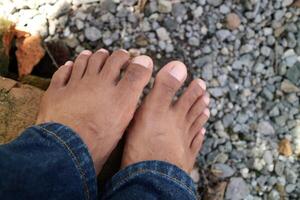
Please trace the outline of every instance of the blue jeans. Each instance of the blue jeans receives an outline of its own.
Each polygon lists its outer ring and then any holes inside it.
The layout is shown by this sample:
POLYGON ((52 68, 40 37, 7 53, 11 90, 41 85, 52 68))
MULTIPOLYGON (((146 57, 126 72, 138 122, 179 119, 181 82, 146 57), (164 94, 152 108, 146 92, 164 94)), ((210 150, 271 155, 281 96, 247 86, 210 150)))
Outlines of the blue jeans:
POLYGON ((109 182, 105 185, 102 193, 98 195, 97 186, 97 181, 95 172, 93 162, 86 146, 77 134, 69 128, 63 125, 55 123, 48 123, 31 127, 27 129, 16 139, 10 143, 0 146, 0 199, 64 199, 119 199, 129 200, 141 199, 145 200, 152 199, 164 199, 185 200, 196 199, 196 192, 194 184, 190 177, 183 171, 177 167, 168 163, 160 161, 146 161, 135 164, 123 169, 113 176, 109 182))

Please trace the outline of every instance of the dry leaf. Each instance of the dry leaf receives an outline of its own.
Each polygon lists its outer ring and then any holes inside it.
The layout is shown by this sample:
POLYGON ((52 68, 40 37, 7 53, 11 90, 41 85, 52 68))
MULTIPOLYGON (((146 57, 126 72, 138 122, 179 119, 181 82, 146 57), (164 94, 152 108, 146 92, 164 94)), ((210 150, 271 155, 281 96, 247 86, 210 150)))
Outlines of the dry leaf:
POLYGON ((284 139, 280 141, 278 149, 279 153, 280 153, 285 156, 291 156, 292 154, 292 148, 289 140, 285 139, 284 139))
POLYGON ((294 7, 300 8, 300 0, 295 0, 293 4, 291 5, 294 7))
POLYGON ((16 56, 17 56, 19 75, 21 77, 30 74, 36 64, 38 64, 45 54, 45 50, 42 48, 41 44, 41 40, 40 36, 29 36, 24 32, 18 32, 18 33, 20 37, 17 36, 16 46, 17 46, 16 56))

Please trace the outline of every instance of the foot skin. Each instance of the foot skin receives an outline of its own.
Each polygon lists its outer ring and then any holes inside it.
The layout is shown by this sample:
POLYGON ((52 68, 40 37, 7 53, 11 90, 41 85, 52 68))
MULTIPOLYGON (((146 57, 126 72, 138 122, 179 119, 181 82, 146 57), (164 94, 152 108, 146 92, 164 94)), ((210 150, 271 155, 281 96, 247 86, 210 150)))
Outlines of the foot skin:
POLYGON ((57 122, 68 126, 77 132, 87 146, 92 157, 97 174, 99 173, 103 165, 123 134, 130 121, 133 117, 138 101, 143 89, 150 79, 152 71, 153 65, 151 58, 144 56, 140 56, 136 57, 131 60, 128 52, 124 50, 118 50, 109 55, 108 51, 101 49, 94 53, 85 50, 76 58, 75 62, 68 61, 65 65, 61 66, 53 76, 51 83, 42 100, 39 115, 36 123, 57 122), (124 76, 120 77, 120 71, 126 66, 124 76))
POLYGON ((207 107, 209 103, 209 98, 205 91, 206 87, 205 83, 199 79, 194 80, 189 86, 182 96, 175 102, 173 102, 174 96, 176 92, 182 85, 186 77, 186 68, 184 64, 178 61, 174 61, 169 63, 161 69, 156 78, 153 88, 135 115, 128 131, 122 162, 122 168, 141 161, 150 160, 159 160, 169 162, 188 172, 192 169, 201 146, 204 139, 205 130, 203 126, 209 118, 210 113, 207 107))

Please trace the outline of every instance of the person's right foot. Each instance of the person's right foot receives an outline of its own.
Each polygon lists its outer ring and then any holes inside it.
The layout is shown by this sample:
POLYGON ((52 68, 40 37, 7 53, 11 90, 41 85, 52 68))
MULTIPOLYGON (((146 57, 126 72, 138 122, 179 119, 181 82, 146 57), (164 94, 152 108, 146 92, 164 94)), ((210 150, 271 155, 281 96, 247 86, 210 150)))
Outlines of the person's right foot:
POLYGON ((191 170, 195 162, 196 157, 201 147, 204 138, 205 130, 203 126, 208 119, 210 113, 207 107, 209 103, 209 98, 205 91, 206 89, 205 83, 199 79, 193 81, 182 96, 174 103, 172 101, 176 92, 181 86, 186 78, 186 68, 184 64, 178 61, 174 61, 167 64, 158 74, 153 88, 135 115, 129 129, 124 150, 122 162, 122 168, 135 163, 148 160, 157 160, 169 162, 181 168, 187 172, 191 170))
POLYGON ((101 49, 93 54, 89 51, 83 51, 76 59, 74 63, 70 61, 58 69, 52 78, 51 83, 42 100, 40 111, 38 115, 37 123, 53 122, 57 122, 68 126, 75 130, 87 146, 91 154, 95 167, 97 173, 99 173, 110 154, 119 141, 133 116, 140 96, 142 93, 143 89, 150 79, 153 65, 152 59, 147 56, 139 56, 130 61, 130 57, 128 52, 124 50, 114 51, 110 57, 108 51, 101 49), (120 77, 121 71, 127 65, 123 78, 120 77))

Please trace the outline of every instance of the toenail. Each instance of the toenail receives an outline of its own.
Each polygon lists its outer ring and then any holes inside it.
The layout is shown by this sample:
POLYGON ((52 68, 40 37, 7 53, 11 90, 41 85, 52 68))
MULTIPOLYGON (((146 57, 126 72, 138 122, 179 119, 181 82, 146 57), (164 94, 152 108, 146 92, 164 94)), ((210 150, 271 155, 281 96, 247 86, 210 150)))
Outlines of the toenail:
POLYGON ((179 81, 180 81, 180 82, 184 80, 186 75, 185 74, 186 69, 185 71, 184 67, 180 66, 180 64, 175 64, 172 69, 171 68, 170 74, 179 81))
POLYGON ((210 100, 211 99, 207 96, 209 95, 205 95, 203 98, 203 103, 204 101, 205 105, 208 105, 210 100))
POLYGON ((85 50, 81 52, 81 54, 86 55, 91 55, 92 53, 92 52, 88 50, 85 50))
POLYGON ((119 51, 121 51, 127 54, 129 54, 129 52, 127 50, 123 49, 119 49, 119 51))
POLYGON ((203 112, 203 114, 207 116, 208 118, 210 116, 210 112, 209 109, 206 108, 203 112))
POLYGON ((71 61, 67 61, 64 65, 68 67, 71 67, 73 64, 73 62, 71 61))
POLYGON ((206 132, 206 129, 202 128, 200 131, 200 133, 204 136, 206 132))
POLYGON ((102 49, 97 50, 97 52, 100 52, 108 54, 109 53, 106 49, 100 48, 102 49))
POLYGON ((151 60, 149 57, 145 56, 138 56, 134 58, 133 57, 132 63, 135 64, 140 65, 146 68, 150 68, 151 66, 152 61, 151 60))
POLYGON ((200 79, 198 79, 198 83, 202 89, 202 90, 206 90, 206 85, 204 81, 200 79))

